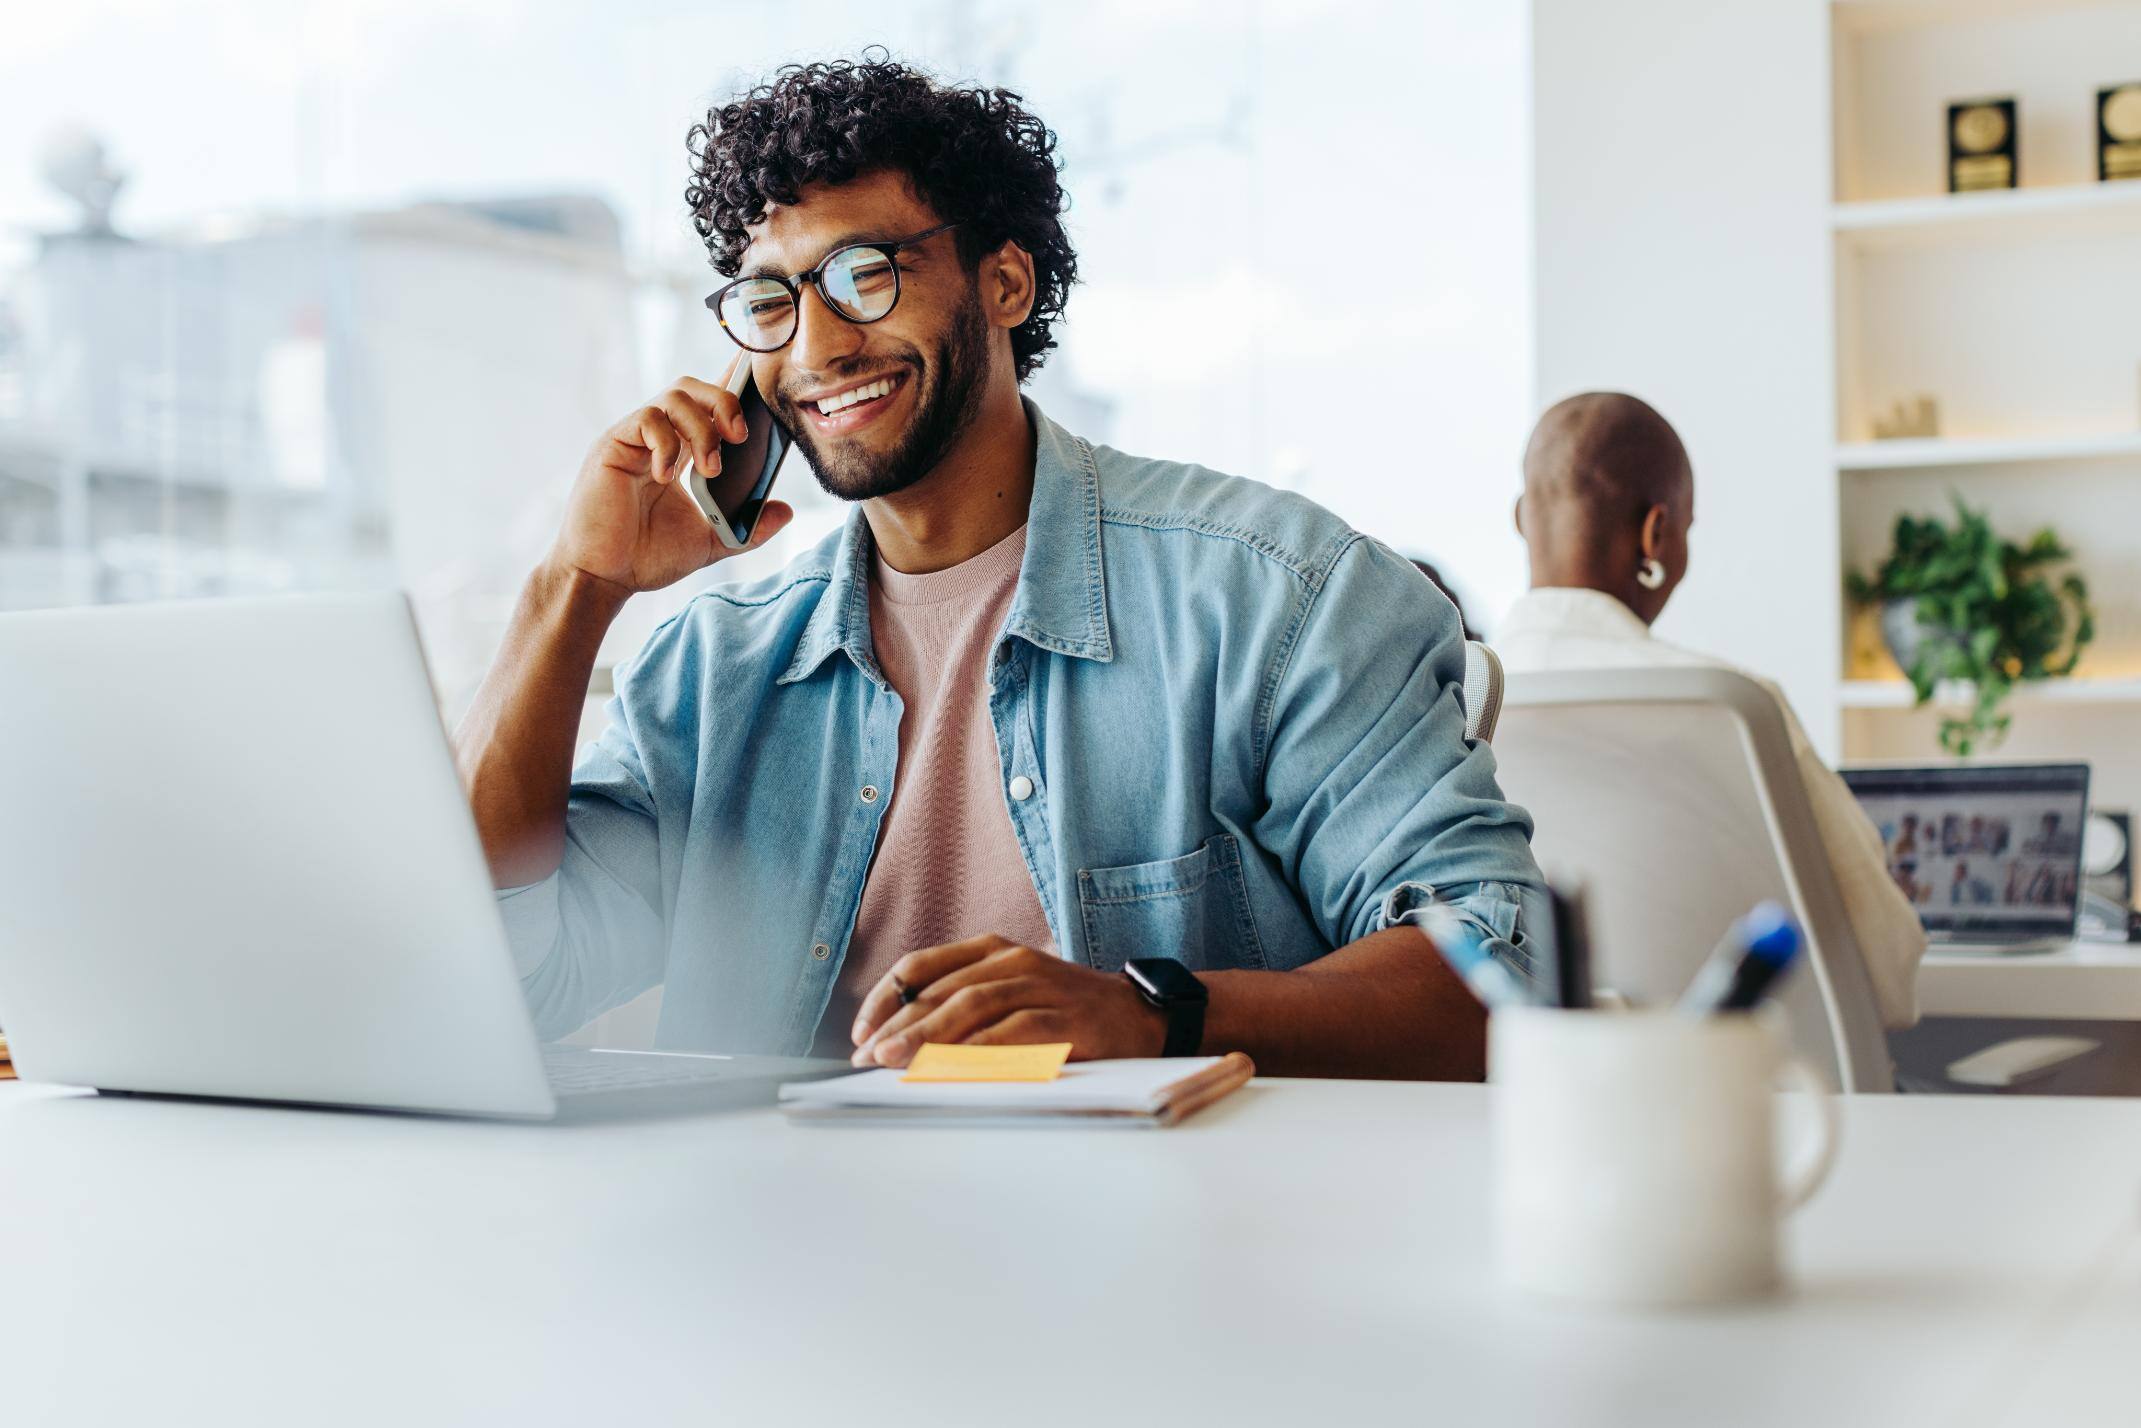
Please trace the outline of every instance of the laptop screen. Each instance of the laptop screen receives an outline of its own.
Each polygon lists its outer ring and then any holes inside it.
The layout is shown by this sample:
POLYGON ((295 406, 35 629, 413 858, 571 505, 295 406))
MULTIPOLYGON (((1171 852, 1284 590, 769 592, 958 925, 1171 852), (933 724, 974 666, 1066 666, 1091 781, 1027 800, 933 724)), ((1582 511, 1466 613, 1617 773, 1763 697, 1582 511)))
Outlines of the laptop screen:
POLYGON ((1929 934, 1937 939, 2000 941, 2072 936, 2078 907, 2081 844, 2090 772, 2086 764, 2027 765, 1849 769, 1842 775, 1883 840, 1890 874, 1916 908, 1929 934))

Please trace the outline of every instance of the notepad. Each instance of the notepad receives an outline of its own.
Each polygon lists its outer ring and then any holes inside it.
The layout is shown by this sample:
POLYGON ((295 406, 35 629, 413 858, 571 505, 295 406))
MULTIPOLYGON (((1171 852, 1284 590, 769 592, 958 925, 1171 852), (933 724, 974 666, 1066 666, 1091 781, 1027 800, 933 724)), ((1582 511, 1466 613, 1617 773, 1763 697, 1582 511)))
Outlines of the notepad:
POLYGON ((1103 1124, 1170 1126, 1238 1089, 1255 1074, 1250 1058, 1238 1052, 1216 1057, 1136 1059, 1069 1063, 1049 1081, 912 1081, 896 1069, 876 1069, 841 1078, 785 1085, 779 1092, 781 1109, 796 1121, 953 1122, 965 1124, 1103 1124))

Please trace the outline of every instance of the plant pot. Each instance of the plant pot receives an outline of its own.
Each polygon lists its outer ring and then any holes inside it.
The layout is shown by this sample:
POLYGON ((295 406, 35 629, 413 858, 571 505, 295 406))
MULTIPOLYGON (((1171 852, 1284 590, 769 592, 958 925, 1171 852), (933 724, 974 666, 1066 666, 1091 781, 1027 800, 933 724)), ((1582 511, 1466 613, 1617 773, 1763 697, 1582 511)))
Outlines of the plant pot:
POLYGON ((1918 601, 1914 596, 1886 600, 1881 607, 1880 626, 1884 640, 1893 658, 1904 671, 1909 672, 1930 643, 1962 644, 1962 637, 1945 627, 1924 621, 1917 614, 1918 601))

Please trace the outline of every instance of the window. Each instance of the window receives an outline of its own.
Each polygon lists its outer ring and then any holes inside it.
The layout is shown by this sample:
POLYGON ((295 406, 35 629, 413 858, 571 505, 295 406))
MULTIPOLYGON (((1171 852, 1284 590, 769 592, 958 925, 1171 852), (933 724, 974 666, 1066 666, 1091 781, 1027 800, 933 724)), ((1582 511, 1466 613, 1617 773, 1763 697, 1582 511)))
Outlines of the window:
MULTIPOLYGON (((0 608, 399 584, 414 597, 449 716, 474 691, 525 572, 548 545, 572 476, 595 434, 679 372, 719 373, 729 348, 698 302, 712 277, 683 216, 684 132, 712 98, 787 58, 853 52, 872 41, 947 75, 1014 87, 1060 134, 1085 280, 1033 396, 1073 430, 1130 450, 1196 461, 1303 491, 1400 549, 1429 556, 1490 612, 1521 588, 1523 563, 1508 517, 1529 409, 1527 54, 1524 7, 1466 3, 1030 6, 1012 3, 661 7, 639 0, 569 15, 488 4, 349 3, 321 16, 263 1, 158 11, 91 2, 33 21, 0 63, 0 231, 44 235, 0 248, 0 608)), ((802 519, 752 566, 781 561, 842 518, 797 462, 782 480, 802 519)), ((604 654, 624 657, 689 588, 637 601, 604 654)))

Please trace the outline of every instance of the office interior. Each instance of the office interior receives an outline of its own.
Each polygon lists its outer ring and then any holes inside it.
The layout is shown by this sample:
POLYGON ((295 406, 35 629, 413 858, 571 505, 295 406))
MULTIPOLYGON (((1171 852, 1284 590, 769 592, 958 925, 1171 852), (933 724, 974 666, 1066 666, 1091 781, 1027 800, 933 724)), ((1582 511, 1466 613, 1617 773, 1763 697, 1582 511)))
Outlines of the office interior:
MULTIPOLYGON (((1054 128, 1080 273, 1050 357, 1023 391, 1050 418, 1097 445, 1235 474, 1307 499, 1436 575, 1488 653, 1533 582, 1515 508, 1533 423, 1575 393, 1632 393, 1684 442, 1696 491, 1687 567, 1653 635, 1751 677, 1495 669, 1484 733, 1546 874, 1584 888, 1604 1006, 1568 1016, 1661 1015, 1710 945, 1756 899, 1778 900, 1817 948, 1764 1016, 1813 1087, 1776 1080, 1777 1175, 1827 1126, 1804 1212, 1764 1208, 1774 1281, 1649 1299, 1573 1249, 1510 1249, 1521 1111, 1496 1068, 1575 1085, 1600 1074, 1508 1036, 1481 1086, 1261 1076, 1167 1129, 808 1126, 769 1105, 585 1128, 119 1094, 0 1080, 0 1400, 24 1424, 679 1421, 1382 1422, 1434 1412, 1514 1423, 2131 1422, 2122 1348, 2141 1321, 2141 932, 2131 847, 2141 786, 2141 0, 1359 0, 1042 7, 1006 0, 812 6, 97 0, 12 20, 0 58, 0 620, 97 607, 401 591, 444 730, 468 716, 594 436, 683 373, 715 380, 738 352, 704 304, 720 283, 683 201, 689 125, 782 64, 884 51, 949 81, 1009 88, 1054 128), (1866 586, 1897 564, 1899 522, 1979 520, 2020 549, 2049 530, 2050 646, 2011 659, 2014 623, 1938 628, 1935 601, 1866 586), (1883 1016, 1794 760, 1792 720, 1822 764, 1843 771, 1930 942, 1911 975, 1915 1018, 1883 1016), (2085 771, 2035 804, 1942 781, 1986 769, 2085 771), (1979 658, 1914 689, 1914 655, 1984 635, 1979 658), (1983 720, 1973 668, 2013 681, 1983 720)), ((599 740, 633 656, 707 587, 777 574, 839 528, 851 509, 789 462, 780 491, 796 519, 760 547, 629 602, 594 656, 577 741, 599 740)), ((1625 1102, 1572 1103, 1601 1156, 1726 1132, 1635 1113, 1625 1102)), ((566 1037, 579 1050, 660 1051, 660 985, 566 1037)), ((1640 1183, 1698 1204, 1723 1182, 1690 1172, 1640 1183)), ((1612 1185, 1573 1161, 1553 1194, 1584 1203, 1612 1185)), ((0 733, 30 698, 0 666, 0 733)), ((83 884, 124 898, 119 868, 83 884)))

